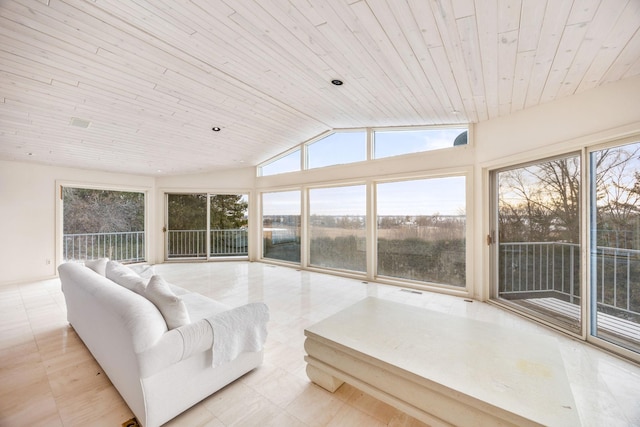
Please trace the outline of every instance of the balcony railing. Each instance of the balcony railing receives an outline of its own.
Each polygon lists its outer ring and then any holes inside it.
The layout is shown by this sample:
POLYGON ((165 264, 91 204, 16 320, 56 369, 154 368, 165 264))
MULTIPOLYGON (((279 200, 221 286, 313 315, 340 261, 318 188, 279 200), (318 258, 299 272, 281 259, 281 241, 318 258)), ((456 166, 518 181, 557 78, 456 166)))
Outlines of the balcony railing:
POLYGON ((124 262, 140 262, 145 260, 145 236, 144 231, 137 231, 135 232, 93 233, 73 234, 65 234, 63 237, 63 257, 64 261, 94 259, 106 257, 112 260, 124 262))
MULTIPOLYGON (((206 258, 206 230, 168 230, 168 247, 168 258, 206 258)), ((210 252, 209 256, 213 257, 226 256, 242 256, 248 254, 248 238, 246 229, 228 229, 224 230, 210 230, 210 252)))
MULTIPOLYGON (((499 279, 501 296, 511 299, 521 299, 554 297, 576 305, 580 304, 580 249, 578 244, 547 242, 500 243, 500 264, 499 279)), ((598 246, 591 261, 595 263, 596 277, 593 277, 597 299, 598 310, 624 318, 637 318, 640 314, 640 250, 604 247, 598 246)))

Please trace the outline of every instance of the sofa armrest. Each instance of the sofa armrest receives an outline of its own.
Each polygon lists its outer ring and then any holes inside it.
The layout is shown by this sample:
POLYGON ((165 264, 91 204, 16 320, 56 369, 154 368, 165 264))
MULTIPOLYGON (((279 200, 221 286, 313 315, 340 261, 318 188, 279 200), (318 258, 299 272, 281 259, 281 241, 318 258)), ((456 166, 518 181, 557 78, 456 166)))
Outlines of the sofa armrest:
POLYGON ((156 344, 138 355, 141 378, 145 378, 163 370, 168 367, 190 357, 194 354, 209 350, 211 350, 213 343, 213 332, 208 322, 204 319, 166 332, 156 344))

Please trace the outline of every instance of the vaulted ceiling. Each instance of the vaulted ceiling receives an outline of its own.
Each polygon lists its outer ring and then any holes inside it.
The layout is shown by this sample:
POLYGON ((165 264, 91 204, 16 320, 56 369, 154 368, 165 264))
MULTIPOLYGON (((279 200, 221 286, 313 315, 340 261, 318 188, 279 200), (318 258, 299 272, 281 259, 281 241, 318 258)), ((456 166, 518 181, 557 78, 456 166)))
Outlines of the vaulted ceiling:
POLYGON ((640 0, 39 0, 0 0, 0 159, 148 175, 180 174, 243 167, 256 164, 332 128, 375 127, 480 122, 640 74, 640 0), (331 85, 333 78, 345 82, 340 86, 331 85))

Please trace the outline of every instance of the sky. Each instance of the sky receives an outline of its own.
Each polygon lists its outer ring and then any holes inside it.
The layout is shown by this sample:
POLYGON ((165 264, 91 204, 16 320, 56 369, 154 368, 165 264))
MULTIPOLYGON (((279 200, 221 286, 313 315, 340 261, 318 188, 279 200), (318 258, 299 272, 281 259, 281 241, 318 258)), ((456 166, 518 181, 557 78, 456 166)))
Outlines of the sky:
MULTIPOLYGON (((377 191, 377 216, 459 215, 465 214, 465 177, 445 177, 405 181, 378 183, 376 187, 377 191)), ((355 215, 362 216, 366 215, 366 189, 364 185, 309 189, 310 215, 323 215, 340 216, 355 215)), ((301 211, 300 191, 263 193, 263 215, 299 215, 301 211)))

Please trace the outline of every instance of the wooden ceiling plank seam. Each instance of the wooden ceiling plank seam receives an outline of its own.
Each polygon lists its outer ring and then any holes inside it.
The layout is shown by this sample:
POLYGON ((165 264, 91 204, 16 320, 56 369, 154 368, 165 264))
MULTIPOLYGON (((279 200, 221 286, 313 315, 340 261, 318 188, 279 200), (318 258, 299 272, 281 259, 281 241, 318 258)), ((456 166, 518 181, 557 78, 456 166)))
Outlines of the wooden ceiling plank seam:
POLYGON ((441 38, 433 12, 428 2, 421 0, 407 0, 410 8, 413 12, 415 16, 420 18, 415 20, 417 23, 426 45, 429 49, 443 46, 443 42, 441 38))
POLYGON ((406 7, 402 7, 398 16, 398 25, 402 28, 409 43, 414 51, 425 78, 431 86, 439 105, 440 109, 447 113, 446 118, 441 121, 444 123, 448 123, 452 121, 451 116, 463 110, 462 100, 453 79, 448 81, 453 85, 446 84, 442 76, 450 76, 451 73, 440 74, 437 66, 416 19, 416 15, 407 2, 406 7))
MULTIPOLYGON (((395 21, 395 25, 398 30, 398 36, 393 38, 392 43, 406 45, 406 49, 397 49, 404 58, 410 68, 415 80, 421 84, 416 88, 421 90, 413 95, 419 98, 426 96, 430 100, 429 105, 432 112, 427 111, 429 115, 428 120, 445 124, 449 123, 452 113, 455 109, 454 104, 439 75, 428 48, 426 45, 409 4, 405 1, 395 3, 390 11, 395 21)), ((381 16, 386 16, 384 11, 381 16)))
POLYGON ((567 25, 570 25, 583 23, 587 23, 592 21, 596 12, 600 6, 602 0, 578 0, 580 1, 573 0, 573 6, 569 17, 567 21, 567 25))
POLYGON ((344 60, 347 64, 352 62, 358 65, 366 75, 368 79, 354 79, 354 83, 361 85, 371 94, 370 99, 375 99, 375 104, 379 106, 383 115, 398 119, 402 117, 402 112, 407 108, 412 108, 405 99, 396 96, 396 87, 390 79, 383 64, 378 63, 376 59, 377 52, 374 43, 368 36, 367 32, 354 22, 353 12, 345 6, 341 5, 344 10, 336 11, 329 3, 319 3, 315 6, 321 7, 322 16, 326 19, 326 24, 316 27, 331 44, 348 50, 339 51, 338 55, 344 55, 344 60), (369 76, 379 84, 374 87, 369 82, 369 76), (353 41, 353 43, 345 43, 346 40, 353 41), (356 29, 351 28, 350 25, 355 25, 356 29))
MULTIPOLYGON (((101 42, 111 45, 116 45, 122 41, 117 35, 121 33, 112 27, 104 28, 108 24, 89 14, 82 12, 63 1, 53 0, 53 3, 48 7, 39 7, 38 14, 47 16, 53 20, 60 23, 59 29, 67 34, 71 38, 82 36, 82 39, 91 45, 99 46, 101 42)), ((33 5, 33 2, 29 0, 12 0, 30 9, 33 5)))
POLYGON ((640 28, 627 44, 603 78, 603 84, 610 83, 630 77, 640 74, 640 70, 637 68, 637 64, 640 63, 640 28), (634 63, 636 67, 634 72, 634 63))
MULTIPOLYGON (((637 23, 640 22, 640 1, 630 1, 627 6, 612 26, 611 30, 604 40, 599 53, 586 71, 582 81, 578 87, 578 91, 582 92, 590 89, 602 84, 604 78, 611 67, 624 49, 630 42, 638 31, 637 23)), ((640 57, 640 50, 637 52, 640 57)))
POLYGON ((566 2, 548 1, 544 21, 540 31, 540 36, 535 59, 534 68, 531 74, 525 102, 525 108, 535 105, 539 103, 557 51, 571 8, 571 2, 566 2))
POLYGON ((498 0, 497 10, 498 12, 498 24, 497 33, 509 33, 520 29, 520 21, 522 10, 522 0, 498 0))
POLYGON ((522 4, 519 30, 518 49, 519 53, 531 51, 537 51, 539 44, 546 11, 549 1, 556 1, 554 0, 523 0, 522 4))
POLYGON ((608 35, 624 10, 629 1, 626 0, 609 0, 611 1, 601 3, 590 22, 586 23, 587 30, 583 39, 575 55, 570 68, 567 74, 567 80, 559 89, 557 97, 563 97, 577 93, 587 71, 595 59, 601 49, 602 45, 601 39, 602 35, 608 35), (611 7, 615 3, 619 7, 611 7))
POLYGON ((175 59, 179 60, 180 67, 193 67, 205 72, 209 73, 214 70, 210 65, 183 51, 174 47, 169 43, 139 29, 122 18, 103 8, 98 3, 69 0, 61 0, 66 2, 73 1, 75 7, 84 12, 91 14, 103 22, 109 27, 125 35, 128 42, 134 41, 141 44, 130 52, 134 54, 148 55, 147 59, 151 60, 158 57, 163 57, 162 61, 159 65, 166 63, 175 63, 175 59))
MULTIPOLYGON (((379 76, 384 86, 375 92, 375 97, 380 104, 399 111, 393 113, 393 117, 408 120, 418 112, 415 105, 403 93, 398 86, 401 79, 397 72, 397 65, 392 65, 390 61, 380 55, 381 47, 375 42, 375 36, 371 33, 372 29, 367 26, 351 7, 358 4, 346 5, 338 2, 331 2, 324 9, 331 17, 328 22, 325 34, 329 34, 336 20, 345 33, 344 37, 354 38, 362 48, 363 57, 356 56, 357 60, 364 63, 379 76), (398 97, 399 92, 403 95, 398 97)), ((398 62, 397 52, 391 47, 398 62)))
POLYGON ((496 92, 499 94, 499 115, 504 116, 510 114, 513 110, 512 104, 514 83, 516 62, 517 62, 517 43, 519 31, 518 29, 499 34, 500 40, 498 47, 498 61, 501 72, 497 90, 496 92))
MULTIPOLYGON (((39 33, 46 36, 50 39, 54 39, 63 46, 71 46, 86 53, 95 53, 96 46, 77 37, 68 37, 64 30, 70 28, 65 24, 52 18, 44 13, 38 13, 37 9, 26 7, 14 1, 3 2, 2 9, 2 18, 8 21, 11 21, 17 25, 30 30, 30 34, 39 33)), ((36 6, 40 3, 32 3, 31 6, 36 6)), ((42 6, 46 9, 48 7, 42 6)))
MULTIPOLYGON (((396 9, 399 26, 403 29, 408 42, 412 47, 416 53, 417 59, 425 77, 431 85, 434 92, 442 108, 450 112, 462 110, 462 102, 457 90, 449 91, 448 88, 453 87, 446 84, 438 70, 433 57, 416 19, 416 14, 411 8, 408 2, 403 2, 401 7, 396 9)), ((460 10, 465 10, 462 6, 460 10)))
POLYGON ((454 14, 454 18, 457 19, 476 15, 476 6, 474 0, 452 0, 452 9, 454 14))
MULTIPOLYGON (((269 97, 272 102, 276 102, 277 103, 282 107, 286 105, 285 103, 280 101, 275 97, 271 94, 268 93, 263 90, 259 90, 259 93, 260 91, 262 97, 269 97)), ((238 82, 244 84, 245 88, 247 88, 251 87, 250 85, 243 82, 238 82)), ((255 85, 252 89, 257 91, 255 87, 255 85)), ((302 113, 299 110, 298 113, 302 113)), ((234 78, 236 77, 231 77, 234 78)))
MULTIPOLYGON (((178 19, 176 15, 181 15, 176 13, 174 8, 167 7, 166 3, 156 0, 152 2, 141 0, 129 0, 140 8, 155 16, 177 30, 184 34, 191 35, 196 31, 192 26, 189 20, 178 19), (173 14, 166 12, 168 11, 174 11, 173 14)), ((182 3, 186 5, 188 3, 182 3)))
POLYGON ((562 86, 570 83, 574 78, 580 78, 580 76, 572 75, 569 72, 577 51, 574 47, 579 45, 584 38, 588 27, 581 23, 565 26, 561 40, 558 49, 564 55, 556 55, 553 60, 552 66, 540 99, 541 102, 548 102, 557 98, 562 86))
MULTIPOLYGON (((407 76, 411 78, 412 84, 404 85, 409 94, 409 99, 414 98, 417 102, 416 112, 427 120, 444 120, 444 117, 437 113, 433 103, 439 103, 439 99, 432 87, 419 62, 418 55, 407 39, 397 17, 398 11, 406 3, 400 2, 396 3, 395 8, 390 8, 386 2, 372 3, 361 9, 371 12, 368 16, 369 22, 376 22, 376 26, 369 25, 370 28, 377 28, 378 37, 384 39, 389 47, 394 49, 399 59, 398 64, 404 64, 402 70, 408 72, 407 76), (381 8, 376 10, 377 4, 381 8)), ((362 1, 357 4, 364 4, 362 1)))
MULTIPOLYGON (((37 55, 31 56, 36 61, 40 61, 46 64, 51 63, 59 63, 58 67, 74 75, 79 75, 80 71, 90 69, 89 73, 84 75, 89 78, 93 78, 96 75, 104 74, 104 69, 91 60, 95 59, 95 55, 86 55, 77 51, 73 53, 69 50, 55 44, 50 43, 45 34, 41 37, 28 38, 25 40, 16 40, 17 43, 21 43, 28 48, 30 46, 42 53, 41 60, 38 59, 37 55), (56 55, 52 58, 46 54, 56 55), (61 59, 56 61, 57 57, 61 59)), ((132 83, 133 87, 143 86, 152 87, 153 83, 148 81, 138 79, 134 82, 131 82, 133 76, 121 72, 123 79, 121 84, 132 83)), ((0 37, 5 36, 4 40, 10 39, 9 32, 4 25, 5 22, 1 16, 0 21, 4 23, 0 27, 0 37)), ((28 50, 22 50, 22 56, 26 58, 28 50)), ((106 74, 113 76, 118 73, 115 70, 106 74)))
POLYGON ((509 63, 508 60, 501 55, 502 44, 501 42, 502 38, 498 32, 498 0, 483 0, 482 5, 479 5, 475 13, 476 25, 478 33, 479 52, 480 56, 483 77, 484 91, 486 101, 487 115, 492 118, 501 115, 502 95, 499 89, 504 82, 505 78, 512 82, 515 66, 515 59, 513 64, 509 63))
POLYGON ((531 79, 531 73, 533 72, 535 61, 535 51, 527 50, 529 51, 522 51, 517 53, 516 58, 516 64, 514 74, 514 84, 512 92, 512 98, 511 103, 512 109, 512 113, 518 111, 523 110, 525 107, 528 90, 529 86, 528 83, 531 79))
POLYGON ((456 19, 456 25, 460 42, 460 47, 462 51, 467 72, 468 73, 471 91, 478 116, 481 121, 489 118, 487 109, 484 77, 482 71, 483 68, 480 56, 479 41, 477 35, 478 34, 475 16, 456 19))
MULTIPOLYGON (((478 111, 472 93, 471 85, 467 73, 463 54, 459 48, 460 42, 458 36, 457 25, 453 17, 453 13, 448 4, 440 2, 436 3, 432 2, 430 4, 433 16, 443 44, 443 51, 447 57, 447 61, 452 72, 464 106, 464 110, 467 116, 473 118, 474 121, 479 121, 484 116, 483 112, 478 111)), ((437 48, 434 52, 438 52, 437 48)))

